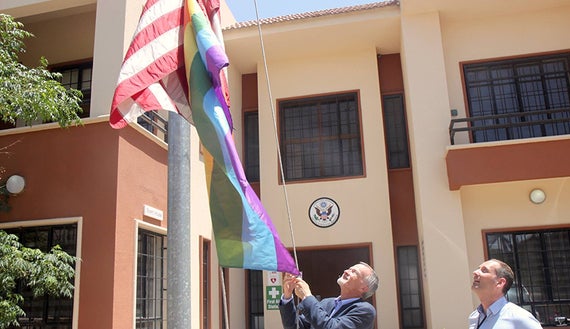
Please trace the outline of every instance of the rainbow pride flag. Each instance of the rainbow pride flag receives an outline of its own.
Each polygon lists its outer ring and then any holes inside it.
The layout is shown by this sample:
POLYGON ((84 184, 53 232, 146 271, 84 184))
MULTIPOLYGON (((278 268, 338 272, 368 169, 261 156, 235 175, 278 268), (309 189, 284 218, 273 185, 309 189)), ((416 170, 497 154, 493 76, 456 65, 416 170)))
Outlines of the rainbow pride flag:
POLYGON ((229 63, 221 42, 214 32, 202 9, 196 0, 185 0, 184 53, 190 96, 190 105, 193 121, 205 150, 204 157, 211 215, 218 257, 221 266, 261 270, 277 271, 298 274, 299 272, 289 252, 283 245, 271 220, 256 194, 247 181, 242 165, 235 147, 228 115, 229 111, 221 80, 220 73, 229 63))

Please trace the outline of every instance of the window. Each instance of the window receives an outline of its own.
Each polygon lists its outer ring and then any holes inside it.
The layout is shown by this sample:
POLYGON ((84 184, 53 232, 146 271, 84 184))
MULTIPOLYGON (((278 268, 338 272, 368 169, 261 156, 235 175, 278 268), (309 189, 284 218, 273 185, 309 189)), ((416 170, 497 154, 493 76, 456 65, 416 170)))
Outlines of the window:
POLYGON ((259 138, 258 115, 257 111, 244 112, 244 131, 245 167, 245 171, 248 182, 259 182, 260 178, 259 155, 259 138))
POLYGON ((166 280, 167 244, 167 240, 166 236, 146 230, 140 229, 138 235, 137 270, 136 313, 136 328, 145 329, 161 329, 166 328, 166 315, 167 297, 166 293, 167 285, 166 280))
MULTIPOLYGON (((40 296, 34 297, 31 289, 20 283, 17 289, 24 299, 22 308, 27 315, 23 318, 18 319, 20 326, 13 328, 30 329, 46 329, 50 328, 67 329, 72 329, 73 307, 73 299, 62 297, 40 296)), ((76 256, 77 238, 77 224, 69 224, 67 225, 61 225, 37 227, 24 227, 4 230, 8 233, 16 235, 23 246, 31 248, 36 248, 46 252, 52 249, 53 246, 58 245, 66 252, 72 256, 76 256)))
POLYGON ((219 311, 221 315, 221 319, 222 327, 220 328, 228 328, 230 309, 230 305, 226 302, 230 300, 229 273, 229 268, 221 268, 219 280, 220 280, 219 285, 219 289, 220 293, 219 300, 223 302, 220 303, 219 311))
POLYGON ((362 176, 364 171, 362 149, 359 107, 357 92, 346 93, 298 99, 279 102, 280 139, 285 181, 293 181, 341 177, 362 176))
POLYGON ((472 121, 473 133, 473 141, 478 142, 504 140, 546 136, 552 136, 570 133, 570 87, 569 74, 570 53, 562 54, 464 65, 464 75, 470 118, 485 117, 480 120, 472 121))
POLYGON ((416 246, 401 246, 397 248, 398 275, 399 293, 400 305, 402 328, 424 328, 420 275, 418 256, 418 251, 416 246))
POLYGON ((488 258, 494 258, 499 259, 509 264, 515 273, 515 281, 507 296, 509 300, 527 309, 544 325, 555 325, 554 317, 561 316, 570 317, 570 257, 570 228, 550 229, 532 231, 490 232, 485 234, 486 243, 488 251, 488 258))
POLYGON ((388 95, 383 97, 383 105, 384 109, 383 113, 387 148, 388 154, 388 163, 389 169, 408 168, 410 167, 409 162, 407 128, 404 108, 403 95, 400 94, 396 95, 388 95))
POLYGON ((82 118, 89 117, 90 111, 91 86, 92 78, 92 61, 82 63, 78 64, 54 67, 52 70, 55 72, 59 72, 62 76, 61 80, 61 84, 68 89, 76 89, 82 92, 83 98, 81 105, 83 112, 78 115, 82 118))
POLYGON ((210 317, 211 313, 210 308, 211 301, 210 294, 211 289, 210 288, 211 285, 210 280, 210 257, 211 241, 201 237, 201 252, 200 250, 201 267, 200 265, 201 271, 200 275, 201 289, 200 293, 201 295, 201 329, 210 329, 210 317))
POLYGON ((248 306, 249 320, 248 329, 264 329, 264 308, 263 299, 264 295, 263 284, 263 271, 257 270, 247 270, 248 280, 248 296, 246 296, 246 302, 248 306))

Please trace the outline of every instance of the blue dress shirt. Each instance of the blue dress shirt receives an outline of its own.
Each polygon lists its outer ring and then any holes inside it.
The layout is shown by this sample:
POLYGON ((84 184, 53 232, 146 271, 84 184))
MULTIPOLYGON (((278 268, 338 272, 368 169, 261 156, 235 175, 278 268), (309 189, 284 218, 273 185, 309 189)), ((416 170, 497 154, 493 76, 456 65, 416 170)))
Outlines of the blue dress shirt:
POLYGON ((505 297, 502 297, 491 305, 485 313, 481 305, 469 315, 469 329, 543 329, 539 322, 531 313, 517 305, 507 301, 505 297))

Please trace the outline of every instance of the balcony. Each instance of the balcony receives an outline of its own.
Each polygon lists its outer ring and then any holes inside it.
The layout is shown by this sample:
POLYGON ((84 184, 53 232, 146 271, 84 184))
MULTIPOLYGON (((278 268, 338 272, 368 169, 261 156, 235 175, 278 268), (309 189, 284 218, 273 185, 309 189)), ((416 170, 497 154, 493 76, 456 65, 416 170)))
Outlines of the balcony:
POLYGON ((168 118, 164 116, 160 113, 156 111, 149 111, 142 114, 138 117, 137 123, 145 129, 152 133, 165 142, 168 143, 168 118))
POLYGON ((551 178, 570 176, 570 137, 570 108, 547 110, 453 119, 449 125, 450 143, 446 157, 448 180, 450 190, 458 190, 461 186, 468 185, 551 178), (455 145, 459 136, 464 143, 460 145, 455 145))
POLYGON ((464 118, 452 119, 449 126, 450 141, 451 145, 455 145, 455 138, 458 133, 467 133, 469 138, 474 143, 509 140, 514 140, 528 138, 565 135, 570 134, 570 108, 547 110, 511 113, 464 118))

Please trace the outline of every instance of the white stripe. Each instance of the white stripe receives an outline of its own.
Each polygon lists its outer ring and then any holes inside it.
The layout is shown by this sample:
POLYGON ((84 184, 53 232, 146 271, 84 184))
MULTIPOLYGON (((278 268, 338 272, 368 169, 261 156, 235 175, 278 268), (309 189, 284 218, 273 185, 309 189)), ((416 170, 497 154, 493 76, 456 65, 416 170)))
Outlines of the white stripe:
POLYGON ((154 83, 148 87, 148 89, 154 96, 160 105, 162 109, 170 111, 177 112, 177 110, 173 104, 171 99, 169 95, 159 83, 154 83))
POLYGON ((183 42, 183 35, 179 26, 170 30, 156 38, 133 54, 124 62, 119 75, 118 84, 132 77, 154 62, 159 57, 179 47, 183 42))
POLYGON ((127 98, 117 106, 117 110, 121 113, 121 115, 126 122, 136 122, 138 116, 144 113, 144 109, 134 102, 132 98, 127 98))
POLYGON ((181 81, 176 73, 174 73, 167 76, 162 80, 163 84, 176 108, 178 109, 178 113, 180 114, 190 122, 192 123, 191 118, 190 107, 186 91, 185 86, 186 81, 181 81))
POLYGON ((184 1, 182 0, 168 0, 164 1, 159 1, 149 8, 147 11, 143 12, 137 27, 135 34, 135 36, 141 31, 148 26, 153 24, 153 22, 159 18, 167 13, 179 8, 182 10, 184 1))

